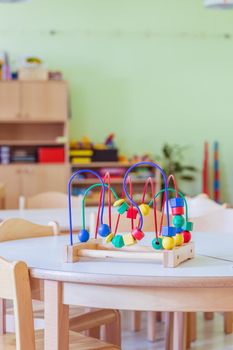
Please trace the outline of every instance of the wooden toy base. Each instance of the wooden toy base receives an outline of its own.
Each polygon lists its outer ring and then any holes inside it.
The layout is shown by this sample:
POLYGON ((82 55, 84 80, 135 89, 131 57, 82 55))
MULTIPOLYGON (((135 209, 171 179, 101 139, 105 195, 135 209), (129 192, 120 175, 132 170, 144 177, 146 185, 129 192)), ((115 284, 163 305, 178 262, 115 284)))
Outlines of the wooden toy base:
POLYGON ((74 246, 68 245, 65 246, 65 252, 64 256, 65 262, 72 263, 79 261, 81 257, 87 257, 97 259, 99 258, 104 259, 116 259, 131 260, 145 262, 158 261, 162 262, 164 267, 176 267, 181 263, 189 259, 193 258, 195 253, 194 248, 194 244, 193 242, 177 247, 172 250, 154 250, 153 247, 136 245, 127 247, 127 246, 120 249, 115 248, 110 244, 104 244, 101 239, 93 239, 85 243, 79 243, 72 245, 74 246))

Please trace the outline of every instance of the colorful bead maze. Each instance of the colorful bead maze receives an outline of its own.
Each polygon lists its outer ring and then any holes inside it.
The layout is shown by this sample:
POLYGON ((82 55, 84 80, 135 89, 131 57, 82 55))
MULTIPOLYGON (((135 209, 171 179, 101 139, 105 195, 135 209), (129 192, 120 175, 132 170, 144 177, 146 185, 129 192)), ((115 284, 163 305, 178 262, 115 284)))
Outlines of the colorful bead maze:
POLYGON ((149 162, 140 162, 131 166, 126 172, 124 178, 121 198, 119 198, 111 184, 110 174, 106 173, 103 179, 95 171, 82 169, 75 172, 71 177, 68 185, 69 207, 70 239, 70 244, 65 247, 65 261, 71 263, 79 261, 81 257, 109 259, 119 259, 145 262, 158 261, 162 262, 164 267, 175 267, 184 261, 194 257, 194 244, 191 240, 191 233, 193 226, 192 222, 188 222, 188 208, 187 203, 182 193, 178 191, 175 179, 173 175, 167 177, 161 167, 155 163, 149 162), (94 184, 85 191, 82 204, 82 228, 78 234, 78 238, 79 242, 74 243, 73 234, 72 211, 71 204, 71 184, 74 178, 78 178, 85 171, 98 179, 99 183, 94 184), (130 172, 137 166, 149 165, 154 167, 160 171, 163 178, 164 188, 157 193, 154 193, 154 186, 152 178, 149 177, 145 182, 141 203, 139 206, 133 198, 133 186, 130 176, 130 172), (89 192, 96 188, 99 190, 99 204, 97 213, 94 237, 90 238, 90 234, 85 226, 85 200, 89 192), (143 225, 144 221, 148 215, 153 215, 154 229, 154 236, 150 244, 143 244, 144 237, 152 234, 143 230, 143 225), (117 233, 119 224, 124 215, 124 220, 130 221, 130 232, 125 233, 117 233), (160 221, 158 219, 157 202, 160 195, 162 196, 162 205, 160 221), (149 186, 152 198, 149 203, 145 203, 145 199, 147 191, 149 186), (113 207, 117 214, 114 226, 112 224, 112 211, 113 207), (105 217, 104 212, 108 210, 108 223, 103 222, 105 217), (173 181, 173 187, 169 187, 170 181, 173 181), (107 204, 105 208, 105 200, 107 192, 107 204), (166 226, 162 225, 166 218, 166 226), (112 205, 112 198, 115 199, 112 205))

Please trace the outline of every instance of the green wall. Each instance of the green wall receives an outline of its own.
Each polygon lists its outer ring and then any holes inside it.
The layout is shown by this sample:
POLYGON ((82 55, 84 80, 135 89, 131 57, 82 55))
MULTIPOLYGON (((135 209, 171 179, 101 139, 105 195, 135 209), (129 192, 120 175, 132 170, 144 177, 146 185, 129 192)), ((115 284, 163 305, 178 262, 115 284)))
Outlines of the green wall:
MULTIPOLYGON (((230 186, 233 172, 232 144, 233 118, 233 36, 233 11, 216 11, 204 9, 201 0, 36 0, 23 4, 0 4, 0 38, 1 48, 9 52, 13 62, 21 53, 31 53, 41 55, 48 62, 51 69, 61 69, 70 85, 72 108, 71 133, 73 137, 89 136, 96 141, 102 141, 109 132, 114 131, 117 137, 117 142, 122 151, 129 155, 148 151, 157 155, 164 142, 177 143, 192 146, 187 154, 189 160, 201 169, 203 144, 206 139, 212 142, 216 139, 220 141, 223 190, 223 199, 233 202, 233 186, 230 186)), ((190 193, 201 192, 200 173, 196 181, 189 190, 190 193)))

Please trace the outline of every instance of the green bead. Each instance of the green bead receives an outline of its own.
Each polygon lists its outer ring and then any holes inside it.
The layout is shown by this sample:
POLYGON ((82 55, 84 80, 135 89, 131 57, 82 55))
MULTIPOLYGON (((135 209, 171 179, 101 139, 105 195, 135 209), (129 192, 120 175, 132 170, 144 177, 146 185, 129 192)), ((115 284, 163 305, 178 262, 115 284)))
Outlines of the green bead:
POLYGON ((162 242, 162 238, 160 237, 159 236, 158 241, 156 238, 152 240, 152 246, 155 250, 159 250, 163 249, 162 242))
POLYGON ((128 205, 126 202, 123 202, 119 207, 117 211, 118 211, 118 213, 122 215, 123 214, 127 211, 129 206, 128 205))
POLYGON ((120 235, 116 235, 112 240, 112 244, 117 248, 122 248, 124 245, 124 241, 122 236, 120 235))
POLYGON ((192 231, 193 229, 193 223, 191 222, 188 222, 184 223, 184 225, 182 227, 183 230, 186 231, 192 231))
POLYGON ((173 217, 173 221, 172 221, 174 226, 177 228, 180 228, 184 225, 185 221, 183 216, 181 215, 176 215, 173 217))

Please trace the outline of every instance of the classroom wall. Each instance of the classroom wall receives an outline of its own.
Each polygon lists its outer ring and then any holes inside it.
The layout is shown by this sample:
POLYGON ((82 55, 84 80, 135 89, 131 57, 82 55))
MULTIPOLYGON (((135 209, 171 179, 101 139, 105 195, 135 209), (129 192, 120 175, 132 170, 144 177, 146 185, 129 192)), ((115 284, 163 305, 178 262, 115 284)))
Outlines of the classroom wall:
MULTIPOLYGON (((121 150, 128 155, 145 152, 159 154, 163 142, 176 143, 190 146, 187 155, 187 162, 195 164, 201 171, 204 140, 219 140, 220 144, 223 196, 223 200, 233 202, 233 186, 231 182, 233 171, 232 145, 233 113, 233 11, 218 11, 203 9, 202 0, 50 0, 32 0, 24 4, 0 4, 0 38, 1 48, 9 52, 12 63, 22 54, 36 54, 42 56, 48 62, 50 69, 61 69, 70 86, 72 112, 71 135, 76 138, 86 135, 96 141, 102 141, 109 132, 115 131, 117 143, 121 150)), ((187 189, 191 193, 196 193, 201 191, 200 171, 195 182, 187 189)))

